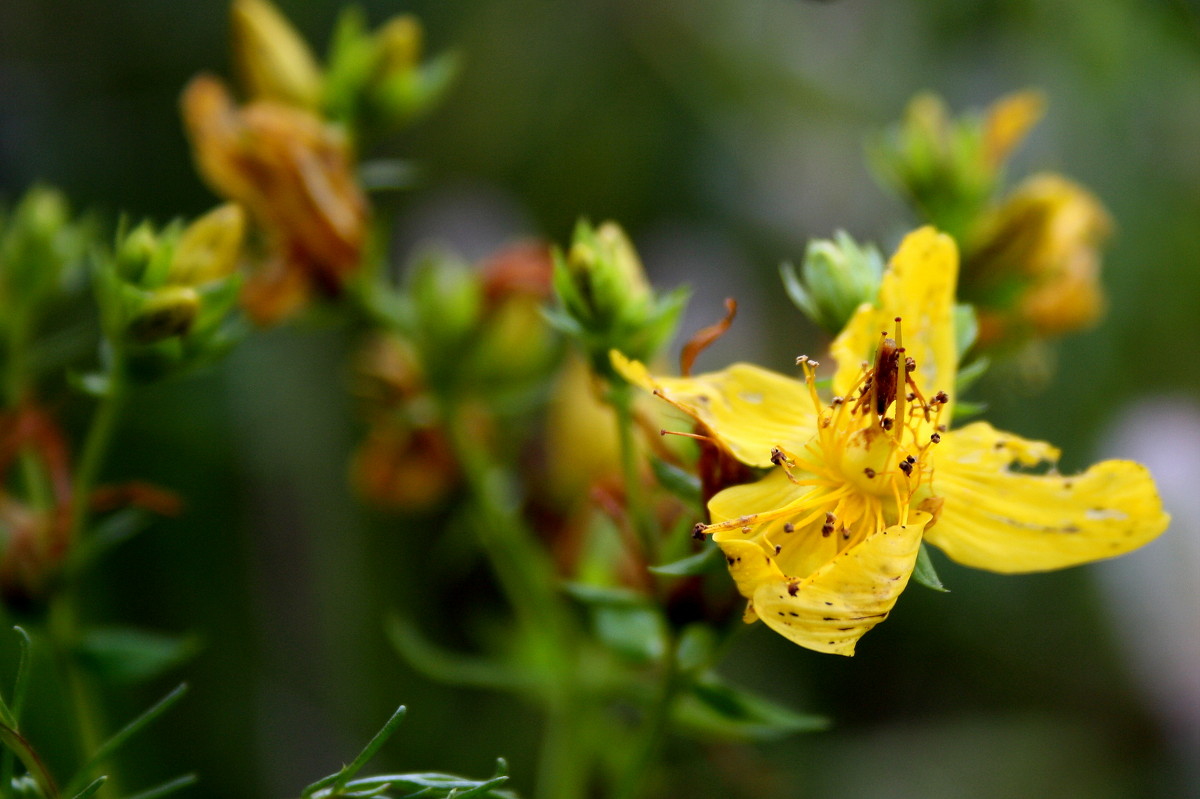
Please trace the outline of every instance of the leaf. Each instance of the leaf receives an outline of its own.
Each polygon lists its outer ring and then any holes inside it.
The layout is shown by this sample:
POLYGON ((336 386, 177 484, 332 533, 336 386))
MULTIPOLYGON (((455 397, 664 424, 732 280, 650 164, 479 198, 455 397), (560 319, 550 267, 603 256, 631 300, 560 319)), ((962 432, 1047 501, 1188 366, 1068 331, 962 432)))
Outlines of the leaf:
POLYGON ((958 359, 961 360, 977 339, 979 330, 978 320, 974 307, 968 304, 957 304, 954 309, 956 348, 958 359))
POLYGON ((780 738, 793 733, 820 731, 830 726, 828 720, 821 716, 799 713, 741 689, 729 685, 711 674, 691 684, 689 692, 682 696, 676 708, 676 720, 681 726, 707 739, 718 737, 735 740, 767 740, 780 738))
POLYGON ((198 780, 196 774, 186 774, 124 798, 128 799, 160 799, 188 786, 195 784, 198 780))
POLYGON ((650 607, 650 601, 646 595, 632 589, 614 586, 604 586, 592 584, 575 582, 568 582, 563 584, 563 588, 569 595, 586 605, 595 606, 629 606, 650 607))
POLYGON ((651 662, 660 659, 665 650, 665 623, 659 612, 649 607, 612 605, 592 608, 593 624, 597 638, 610 649, 624 657, 636 662, 651 662))
POLYGON ((968 364, 959 368, 956 378, 956 392, 960 394, 966 391, 976 383, 986 372, 990 365, 990 359, 985 356, 980 356, 968 364))
POLYGON ((658 566, 650 566, 648 570, 656 574, 671 576, 693 576, 723 571, 725 567, 724 559, 718 546, 712 545, 706 545, 701 551, 676 561, 658 566))
POLYGON ((76 645, 76 655, 89 670, 102 678, 113 682, 128 683, 150 680, 185 662, 195 655, 200 647, 198 638, 190 635, 176 636, 129 628, 94 628, 86 633, 76 645))
POLYGON ((651 456, 650 461, 652 470, 657 481, 666 490, 680 499, 690 504, 698 506, 701 500, 701 485, 698 477, 657 457, 651 456))
POLYGON ((912 575, 912 579, 924 586, 939 592, 949 592, 938 576, 926 545, 922 541, 912 575))
POLYGON ((86 799, 96 793, 104 784, 108 780, 108 776, 102 776, 97 778, 76 794, 72 799, 86 799))

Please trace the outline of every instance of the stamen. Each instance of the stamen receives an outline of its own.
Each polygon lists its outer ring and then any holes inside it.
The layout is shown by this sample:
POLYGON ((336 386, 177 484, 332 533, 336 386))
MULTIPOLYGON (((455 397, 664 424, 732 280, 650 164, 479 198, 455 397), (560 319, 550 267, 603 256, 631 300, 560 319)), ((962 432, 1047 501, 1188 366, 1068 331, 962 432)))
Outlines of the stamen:
POLYGON ((660 429, 659 432, 660 436, 672 435, 704 441, 712 441, 711 437, 699 434, 679 431, 671 431, 664 429, 660 429))

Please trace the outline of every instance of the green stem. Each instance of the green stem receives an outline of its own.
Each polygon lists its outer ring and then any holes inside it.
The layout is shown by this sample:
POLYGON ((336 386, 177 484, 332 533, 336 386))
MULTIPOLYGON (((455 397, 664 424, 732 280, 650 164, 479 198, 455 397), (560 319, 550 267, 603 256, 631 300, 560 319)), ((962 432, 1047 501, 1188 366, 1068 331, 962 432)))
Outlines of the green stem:
POLYGON ((94 413, 72 481, 73 498, 67 542, 68 550, 76 544, 82 536, 88 520, 89 498, 97 478, 118 420, 125 396, 122 361, 118 353, 113 352, 107 372, 107 389, 94 413))
MULTIPOLYGON (((79 664, 74 651, 78 638, 78 619, 69 591, 62 591, 53 599, 50 606, 47 633, 73 708, 77 729, 81 763, 85 762, 98 751, 103 743, 99 709, 95 701, 93 693, 79 664)), ((110 773, 109 787, 115 785, 110 773)))
POLYGON ((674 704, 682 689, 685 681, 678 668, 678 646, 677 637, 673 632, 668 638, 666 650, 664 654, 662 681, 659 694, 643 722, 637 743, 632 747, 633 760, 618 785, 613 799, 637 799, 645 787, 645 780, 658 756, 669 731, 674 704))
POLYGON ((587 747, 581 745, 583 708, 577 681, 578 640, 572 619, 557 589, 557 579, 551 560, 520 516, 519 490, 504 469, 494 463, 483 442, 467 428, 460 409, 451 401, 442 403, 452 443, 481 517, 474 526, 482 547, 515 614, 525 640, 537 646, 538 665, 547 676, 546 695, 548 714, 539 766, 537 795, 546 799, 580 799, 586 795, 590 755, 587 747))
POLYGON ((635 435, 635 426, 633 414, 633 394, 629 385, 623 383, 612 385, 606 399, 615 412, 618 437, 621 468, 627 508, 631 522, 647 563, 656 565, 659 561, 659 539, 654 519, 646 503, 641 481, 635 435))

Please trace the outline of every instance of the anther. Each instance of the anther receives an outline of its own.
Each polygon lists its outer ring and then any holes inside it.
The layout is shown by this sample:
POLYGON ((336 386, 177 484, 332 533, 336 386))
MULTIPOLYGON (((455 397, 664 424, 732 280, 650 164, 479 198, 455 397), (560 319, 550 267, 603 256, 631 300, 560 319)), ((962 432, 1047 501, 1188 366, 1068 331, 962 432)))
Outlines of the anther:
POLYGON ((881 420, 881 427, 885 430, 891 430, 893 426, 893 419, 889 417, 886 417, 881 420))
POLYGON ((907 461, 901 461, 898 465, 901 471, 907 476, 911 476, 913 468, 912 462, 907 461))
POLYGON ((798 583, 794 582, 789 583, 787 588, 789 596, 796 597, 798 590, 798 583))
POLYGON ((943 424, 939 424, 937 427, 937 431, 943 433, 947 431, 947 425, 943 424))
POLYGON ((907 456, 905 460, 910 464, 914 464, 916 462, 916 458, 914 456, 910 455, 908 456, 907 456))
POLYGON ((748 534, 752 532, 752 527, 748 526, 743 526, 740 531, 744 534, 748 534))
POLYGON ((783 464, 787 459, 779 448, 777 447, 772 449, 770 459, 772 464, 778 466, 783 464))
POLYGON ((783 529, 785 533, 793 533, 795 529, 795 525, 789 522, 783 525, 783 529))
POLYGON ((934 443, 940 443, 941 439, 940 433, 935 432, 930 436, 930 440, 934 443))
POLYGON ((916 363, 914 358, 910 357, 906 357, 905 362, 906 372, 912 372, 916 370, 916 363))
POLYGON ((829 537, 832 533, 834 529, 834 523, 826 522, 821 529, 821 533, 823 537, 829 537))
POLYGON ((877 475, 874 469, 870 467, 864 468, 864 473, 868 479, 872 479, 877 475))
POLYGON ((948 395, 943 391, 938 391, 932 399, 932 404, 946 404, 949 400, 948 395))
POLYGON ((839 406, 844 403, 845 399, 841 396, 834 396, 831 401, 831 407, 835 407, 839 406))
POLYGON ((914 392, 908 392, 906 395, 906 400, 910 402, 914 401, 916 397, 916 396, 914 392))
POLYGON ((776 555, 780 554, 782 548, 781 545, 775 545, 774 550, 776 555))
POLYGON ((693 528, 692 537, 697 540, 703 540, 705 536, 706 526, 702 523, 697 523, 693 528))

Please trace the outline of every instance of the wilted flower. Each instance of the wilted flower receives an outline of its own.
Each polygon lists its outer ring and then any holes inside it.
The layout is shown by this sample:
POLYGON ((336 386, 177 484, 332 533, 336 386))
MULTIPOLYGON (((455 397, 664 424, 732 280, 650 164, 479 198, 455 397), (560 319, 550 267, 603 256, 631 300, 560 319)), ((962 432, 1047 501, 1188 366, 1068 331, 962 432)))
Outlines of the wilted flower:
POLYGON ((696 528, 712 535, 724 552, 741 593, 750 600, 746 620, 760 619, 790 640, 814 650, 850 655, 861 635, 887 616, 914 568, 922 536, 962 564, 1008 573, 1056 569, 1128 552, 1159 535, 1168 522, 1151 478, 1141 465, 1126 461, 1103 461, 1077 476, 1012 470, 1055 461, 1059 452, 1048 444, 1021 439, 980 422, 950 431, 957 361, 953 318, 958 262, 953 240, 926 227, 906 237, 884 276, 877 307, 863 304, 831 348, 839 364, 828 403, 817 396, 815 362, 803 356, 804 384, 739 364, 717 374, 671 380, 648 378, 636 364, 621 369, 702 420, 715 438, 752 465, 777 467, 760 482, 728 488, 708 503, 714 523, 696 528))
POLYGON ((340 133, 309 112, 272 101, 256 101, 238 108, 221 82, 203 74, 190 82, 183 93, 182 110, 200 172, 215 192, 245 206, 266 233, 271 247, 267 263, 249 279, 242 299, 249 314, 261 323, 275 322, 305 303, 313 292, 335 297, 346 279, 361 263, 368 207, 353 175, 353 160, 340 133))
POLYGON ((1101 250, 1112 229, 1111 219, 1099 201, 1086 189, 1056 174, 1038 174, 1027 179, 1005 198, 1003 203, 983 218, 965 249, 963 274, 964 294, 976 302, 981 321, 981 343, 993 344, 1003 340, 1017 340, 1030 334, 1042 337, 1055 336, 1085 327, 1095 321, 1104 309, 1104 297, 1099 281, 1101 250))

